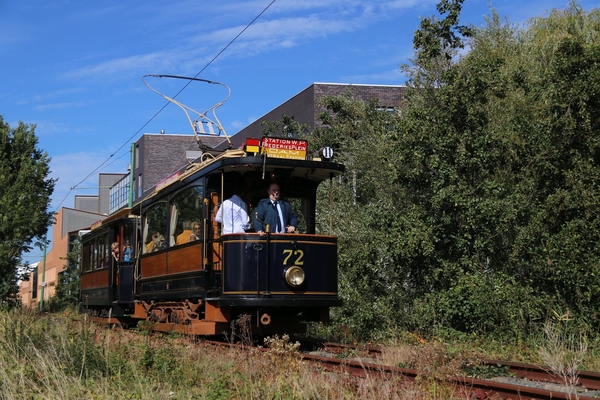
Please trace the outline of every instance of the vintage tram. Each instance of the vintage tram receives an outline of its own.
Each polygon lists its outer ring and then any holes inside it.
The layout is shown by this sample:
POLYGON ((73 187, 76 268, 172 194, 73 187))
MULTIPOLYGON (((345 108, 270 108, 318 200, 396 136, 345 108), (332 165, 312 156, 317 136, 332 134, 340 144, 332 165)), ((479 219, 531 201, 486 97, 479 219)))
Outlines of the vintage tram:
MULTIPOLYGON (((331 233, 331 221, 317 226, 317 187, 324 181, 331 191, 336 176, 344 171, 344 165, 330 161, 297 156, 294 150, 298 140, 264 138, 241 150, 229 150, 219 153, 205 152, 202 158, 158 184, 154 192, 132 207, 108 218, 84 236, 82 242, 81 310, 96 319, 111 323, 120 322, 150 321, 155 330, 201 335, 215 335, 230 330, 232 322, 244 314, 249 316, 254 333, 302 332, 307 321, 328 321, 330 308, 341 304, 337 290, 337 240, 331 233), (256 217, 254 210, 259 200, 267 197, 267 190, 271 182, 277 182, 284 196, 299 217, 299 228, 297 233, 276 233, 267 227, 265 236, 261 236, 252 228, 244 233, 221 234, 221 226, 215 220, 218 205, 242 187, 252 223, 256 217), (268 140, 286 144, 280 147, 267 145, 268 140)), ((318 210, 326 216, 331 203, 319 204, 318 210)))

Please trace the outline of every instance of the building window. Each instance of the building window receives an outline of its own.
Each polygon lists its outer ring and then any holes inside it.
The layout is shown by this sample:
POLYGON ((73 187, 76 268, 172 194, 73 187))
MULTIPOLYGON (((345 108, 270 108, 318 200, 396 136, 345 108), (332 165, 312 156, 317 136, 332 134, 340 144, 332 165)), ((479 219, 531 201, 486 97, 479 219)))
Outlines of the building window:
POLYGON ((38 276, 38 269, 37 267, 33 269, 32 276, 32 281, 31 288, 32 286, 31 294, 31 298, 36 300, 37 296, 38 276))
POLYGON ((393 107, 379 107, 375 109, 379 112, 386 112, 390 114, 399 114, 399 110, 393 107))
POLYGON ((141 198, 143 193, 142 184, 142 177, 141 173, 138 177, 138 183, 137 181, 138 187, 138 198, 141 198))
POLYGON ((110 188, 109 195, 109 214, 112 214, 122 208, 127 206, 129 201, 129 175, 127 175, 118 182, 110 188))

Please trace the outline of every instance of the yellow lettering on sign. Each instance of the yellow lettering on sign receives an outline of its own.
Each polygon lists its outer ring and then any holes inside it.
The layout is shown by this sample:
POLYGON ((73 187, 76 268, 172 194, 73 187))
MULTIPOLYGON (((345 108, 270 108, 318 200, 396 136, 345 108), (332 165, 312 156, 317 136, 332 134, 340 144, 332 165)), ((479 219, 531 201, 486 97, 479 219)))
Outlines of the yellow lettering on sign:
POLYGON ((294 159, 299 159, 304 160, 306 157, 306 151, 280 149, 266 148, 266 154, 271 157, 277 158, 294 159))

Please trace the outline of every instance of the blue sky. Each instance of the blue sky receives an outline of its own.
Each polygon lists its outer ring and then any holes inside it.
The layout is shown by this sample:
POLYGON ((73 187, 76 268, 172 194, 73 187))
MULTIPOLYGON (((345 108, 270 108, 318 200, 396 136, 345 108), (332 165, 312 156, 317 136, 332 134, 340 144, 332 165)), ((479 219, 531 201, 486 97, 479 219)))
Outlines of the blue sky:
MULTIPOLYGON (((232 89, 231 99, 219 110, 218 115, 229 134, 233 134, 314 82, 402 85, 406 81, 398 66, 411 58, 413 33, 419 26, 420 17, 437 14, 435 6, 439 0, 277 0, 268 7, 272 0, 170 1, 145 1, 0 0, 0 114, 13 127, 20 121, 35 124, 40 145, 51 157, 52 176, 58 179, 51 207, 72 207, 74 194, 97 194, 97 174, 73 190, 69 191, 110 156, 114 155, 102 172, 124 172, 129 160, 129 145, 144 133, 192 133, 183 112, 172 104, 151 119, 165 105, 165 100, 145 87, 140 78, 146 74, 164 74, 194 76, 203 70, 197 77, 224 83, 232 89), (257 16, 267 7, 266 11, 208 67, 209 62, 257 16)), ((530 17, 546 15, 551 8, 565 8, 567 0, 492 1, 499 14, 520 25, 530 17)), ((190 84, 177 99, 195 109, 204 110, 221 99, 227 93, 217 85, 190 84)), ((460 23, 481 26, 489 12, 488 0, 465 0, 460 23)), ((172 96, 183 87, 185 81, 160 79, 152 81, 158 90, 172 96)), ((581 1, 586 11, 598 6, 600 1, 581 1)))

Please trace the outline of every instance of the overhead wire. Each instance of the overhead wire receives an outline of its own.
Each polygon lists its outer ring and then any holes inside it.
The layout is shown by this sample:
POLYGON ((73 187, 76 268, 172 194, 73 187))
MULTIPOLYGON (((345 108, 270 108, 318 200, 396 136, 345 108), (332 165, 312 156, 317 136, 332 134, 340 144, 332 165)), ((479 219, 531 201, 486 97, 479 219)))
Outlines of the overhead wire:
MULTIPOLYGON (((76 187, 80 185, 90 177, 93 173, 97 171, 113 157, 118 151, 119 150, 117 150, 98 167, 91 173, 85 178, 76 185, 70 188, 66 195, 56 207, 53 212, 54 213, 58 212, 57 211, 70 194, 76 187)), ((107 167, 111 165, 126 155, 127 155, 127 153, 123 153, 122 155, 112 161, 110 164, 106 165, 107 167)), ((122 145, 121 148, 123 147, 122 145)))
MULTIPOLYGON (((103 162, 83 179, 75 185, 71 187, 67 194, 56 208, 55 212, 57 211, 72 191, 88 179, 103 167, 109 160, 129 143, 171 103, 167 101, 158 111, 131 136, 115 151, 103 162)), ((272 0, 254 19, 250 22, 205 65, 193 78, 196 78, 203 72, 223 53, 252 25, 274 4, 276 0, 272 0)), ((174 99, 179 95, 190 85, 192 81, 188 81, 172 98, 174 99)), ((121 156, 113 161, 114 162, 124 156, 121 156)))

